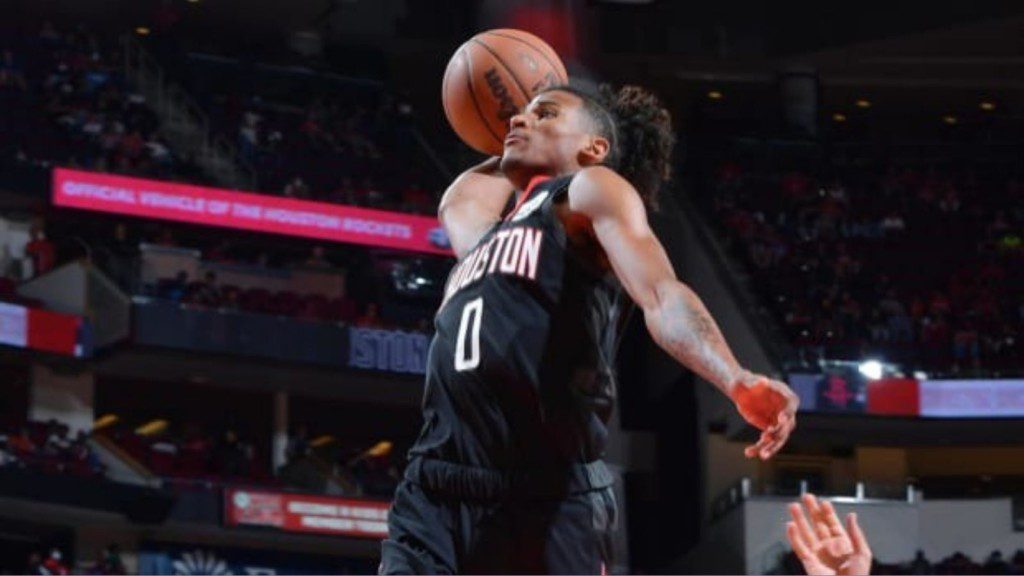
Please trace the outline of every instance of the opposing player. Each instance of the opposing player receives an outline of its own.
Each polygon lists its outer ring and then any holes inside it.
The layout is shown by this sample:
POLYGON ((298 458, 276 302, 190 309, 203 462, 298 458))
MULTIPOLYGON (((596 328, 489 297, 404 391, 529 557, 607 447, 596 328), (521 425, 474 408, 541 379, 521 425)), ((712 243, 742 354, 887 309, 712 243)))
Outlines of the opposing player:
POLYGON ((601 460, 615 397, 614 357, 618 330, 630 298, 641 310, 651 335, 669 354, 733 399, 744 418, 762 431, 759 441, 745 450, 748 457, 770 458, 783 446, 795 425, 797 398, 784 384, 747 371, 739 365, 697 294, 678 281, 664 250, 648 226, 645 205, 652 206, 666 174, 674 140, 669 115, 653 96, 635 87, 595 95, 567 86, 542 91, 512 121, 501 158, 494 158, 462 174, 446 192, 438 212, 459 260, 449 276, 429 357, 423 411, 425 421, 389 515, 389 537, 382 546, 382 573, 600 573, 611 562, 611 532, 617 522, 611 475, 601 460), (502 217, 513 193, 517 195, 516 207, 502 217))
POLYGON ((814 494, 803 494, 801 503, 790 503, 789 510, 792 520, 787 523, 787 536, 794 552, 800 560, 808 576, 869 576, 873 555, 867 539, 860 526, 856 514, 851 513, 846 516, 846 527, 841 522, 831 502, 819 500, 814 494))

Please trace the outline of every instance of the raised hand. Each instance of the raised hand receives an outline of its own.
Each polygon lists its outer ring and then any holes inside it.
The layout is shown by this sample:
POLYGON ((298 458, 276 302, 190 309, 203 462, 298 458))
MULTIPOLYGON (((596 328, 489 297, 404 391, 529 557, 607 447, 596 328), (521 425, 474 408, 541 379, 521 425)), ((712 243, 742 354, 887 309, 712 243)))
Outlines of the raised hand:
POLYGON ((803 507, 798 503, 790 503, 789 510, 792 520, 787 523, 787 535, 794 552, 801 561, 807 574, 811 576, 867 576, 871 572, 872 552, 854 513, 846 515, 846 528, 840 521, 831 502, 820 500, 812 494, 805 494, 802 498, 803 507), (804 507, 810 515, 810 521, 805 514, 804 507))

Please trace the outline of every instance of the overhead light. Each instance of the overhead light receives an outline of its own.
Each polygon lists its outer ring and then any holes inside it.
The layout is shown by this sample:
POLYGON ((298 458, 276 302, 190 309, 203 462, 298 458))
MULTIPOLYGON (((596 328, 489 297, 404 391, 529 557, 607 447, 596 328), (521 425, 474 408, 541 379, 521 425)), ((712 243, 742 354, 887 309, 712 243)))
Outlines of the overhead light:
POLYGON ((200 0, 187 0, 188 3, 190 3, 194 4, 199 3, 200 0))
POLYGON ((376 444, 366 451, 366 455, 373 457, 379 457, 388 455, 391 451, 394 445, 389 441, 381 441, 376 444))
POLYGON ((712 100, 718 100, 722 99, 723 95, 721 91, 716 90, 712 90, 707 93, 707 97, 712 100))
POLYGON ((837 112, 832 115, 832 119, 836 122, 844 122, 847 120, 847 116, 845 114, 837 112))
POLYGON ((873 380, 877 380, 882 377, 883 367, 879 361, 875 360, 866 360, 868 361, 861 362, 858 367, 858 371, 867 378, 873 380))
POLYGON ((947 124, 948 125, 955 125, 958 123, 958 119, 956 116, 952 115, 947 115, 942 118, 943 122, 947 124))
POLYGON ((870 108, 872 104, 869 100, 865 99, 859 99, 854 103, 857 107, 862 109, 866 109, 870 108))
POLYGON ((913 373, 913 377, 918 380, 920 381, 927 380, 928 376, 926 372, 920 371, 914 371, 913 373))
POLYGON ((979 105, 980 109, 984 111, 993 111, 996 107, 995 103, 990 101, 982 101, 979 105))
POLYGON ((168 425, 168 421, 163 419, 155 419, 136 428, 135 433, 141 436, 148 436, 159 435, 167 429, 168 425))
POLYGON ((136 33, 141 36, 149 35, 150 34, 150 30, 148 27, 140 26, 135 29, 136 33))
POLYGON ((105 414, 94 421, 93 428, 94 431, 102 429, 111 426, 119 421, 119 417, 115 414, 105 414))
POLYGON ((329 434, 325 434, 327 435, 322 435, 314 439, 310 442, 310 446, 314 448, 319 448, 325 446, 334 442, 335 438, 329 434))

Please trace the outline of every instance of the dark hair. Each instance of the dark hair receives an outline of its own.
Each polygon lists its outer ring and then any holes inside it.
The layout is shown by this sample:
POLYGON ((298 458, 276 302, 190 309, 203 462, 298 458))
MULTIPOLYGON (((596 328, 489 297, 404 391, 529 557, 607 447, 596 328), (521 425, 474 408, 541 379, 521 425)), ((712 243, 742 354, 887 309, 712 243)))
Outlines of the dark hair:
POLYGON ((615 89, 605 83, 595 92, 570 85, 554 86, 544 91, 564 91, 575 95, 583 101, 585 110, 593 121, 598 134, 609 140, 610 150, 603 164, 616 171, 634 186, 649 209, 658 209, 658 194, 661 184, 669 179, 671 172, 671 156, 676 141, 671 122, 671 115, 656 96, 641 87, 628 85, 615 89))

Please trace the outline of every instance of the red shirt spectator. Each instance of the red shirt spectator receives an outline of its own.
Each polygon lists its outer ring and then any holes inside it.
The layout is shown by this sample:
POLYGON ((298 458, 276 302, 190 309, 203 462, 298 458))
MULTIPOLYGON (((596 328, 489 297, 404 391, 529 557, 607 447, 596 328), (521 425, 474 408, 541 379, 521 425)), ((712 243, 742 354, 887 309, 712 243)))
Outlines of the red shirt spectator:
POLYGON ((43 562, 43 567, 52 575, 61 575, 61 576, 69 574, 69 570, 62 562, 62 555, 60 551, 56 549, 52 549, 50 556, 43 562))
POLYGON ((46 239, 41 229, 35 228, 32 232, 32 240, 25 246, 25 253, 32 259, 34 272, 36 276, 46 273, 53 268, 56 260, 55 246, 52 242, 46 239))
POLYGON ((366 308, 363 315, 356 320, 356 326, 363 328, 371 328, 380 329, 385 327, 383 322, 379 315, 379 309, 377 303, 369 303, 366 308))

